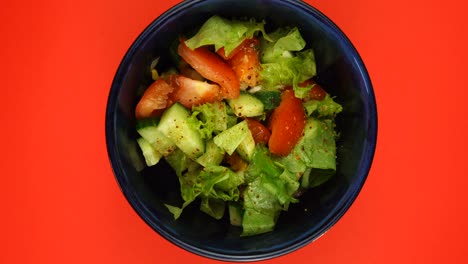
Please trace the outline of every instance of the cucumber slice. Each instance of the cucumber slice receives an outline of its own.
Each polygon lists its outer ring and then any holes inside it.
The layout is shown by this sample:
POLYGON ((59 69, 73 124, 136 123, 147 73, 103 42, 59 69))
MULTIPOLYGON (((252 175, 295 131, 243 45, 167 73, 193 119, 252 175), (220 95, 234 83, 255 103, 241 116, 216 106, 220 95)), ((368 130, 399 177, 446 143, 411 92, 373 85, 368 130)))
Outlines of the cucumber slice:
POLYGON ((153 166, 157 164, 161 158, 162 154, 155 150, 150 143, 143 138, 142 137, 137 139, 137 142, 141 149, 146 162, 147 166, 153 166))
POLYGON ((147 141, 160 153, 164 156, 166 156, 173 152, 177 148, 176 144, 157 129, 158 124, 160 120, 151 118, 152 119, 148 119, 138 120, 136 125, 137 131, 140 135, 142 137, 147 141))
POLYGON ((185 107, 178 103, 175 103, 163 113, 157 129, 163 134, 174 142, 176 146, 180 149, 189 157, 193 159, 197 158, 205 152, 205 144, 201 137, 200 133, 194 128, 190 126, 189 122, 190 112, 185 107))
POLYGON ((254 96, 246 93, 241 93, 238 98, 234 99, 228 100, 228 103, 231 107, 234 113, 239 117, 252 117, 259 116, 263 115, 264 111, 264 106, 262 102, 254 96))
POLYGON ((254 96, 261 101, 264 105, 264 110, 267 111, 272 110, 277 107, 279 106, 281 99, 281 92, 277 91, 259 91, 252 94, 254 96))

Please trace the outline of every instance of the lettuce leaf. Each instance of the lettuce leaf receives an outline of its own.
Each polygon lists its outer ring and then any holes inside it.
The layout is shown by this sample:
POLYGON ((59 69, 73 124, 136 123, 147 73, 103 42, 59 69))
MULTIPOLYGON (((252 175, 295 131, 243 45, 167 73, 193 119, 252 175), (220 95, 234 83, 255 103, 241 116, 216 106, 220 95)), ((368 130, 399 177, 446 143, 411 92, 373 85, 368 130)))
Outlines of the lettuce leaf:
POLYGON ((240 192, 238 187, 244 182, 243 175, 234 172, 228 168, 223 166, 208 166, 203 169, 200 173, 198 183, 201 188, 203 195, 208 197, 220 199, 224 201, 238 201, 240 192))
POLYGON ((244 205, 245 211, 243 216, 242 225, 243 231, 241 236, 250 236, 272 231, 275 225, 282 208, 275 196, 266 189, 263 185, 260 178, 257 178, 247 186, 244 192, 244 205))
POLYGON ((284 58, 290 58, 293 56, 292 51, 300 51, 305 48, 306 43, 302 36, 297 28, 278 28, 277 30, 269 34, 272 41, 263 40, 262 42, 261 63, 268 63, 275 62, 279 59, 284 58))
POLYGON ((334 130, 334 125, 333 121, 329 119, 321 120, 314 118, 307 118, 306 124, 303 137, 297 144, 293 150, 293 154, 301 158, 302 162, 308 167, 322 169, 327 169, 336 170, 336 146, 335 144, 336 134, 334 130))
MULTIPOLYGON (((181 207, 178 207, 170 205, 165 205, 174 216, 175 219, 179 218, 184 208, 194 201, 198 197, 202 198, 201 210, 216 218, 221 214, 221 209, 224 205, 224 201, 238 201, 240 193, 239 187, 244 181, 243 174, 238 174, 226 167, 213 165, 203 168, 195 162, 192 162, 188 168, 187 172, 180 177, 179 176, 180 190, 184 202, 181 207), (222 206, 219 204, 223 202, 222 206)), ((224 214, 224 209, 222 211, 224 214)))
POLYGON ((261 83, 267 90, 275 90, 283 86, 292 86, 295 92, 296 97, 303 99, 312 86, 300 87, 297 85, 315 76, 316 72, 315 56, 312 49, 305 49, 306 43, 297 28, 280 28, 269 35, 274 42, 262 41, 261 57, 260 57, 262 69, 260 73, 261 83))
POLYGON ((303 105, 307 115, 310 116, 314 115, 315 116, 321 118, 325 117, 329 118, 333 118, 339 113, 343 110, 342 106, 336 102, 335 102, 331 96, 327 94, 325 98, 322 100, 311 100, 303 103, 303 105))
POLYGON ((264 37, 268 39, 268 37, 264 29, 265 21, 257 22, 254 20, 231 20, 223 18, 219 16, 211 16, 201 27, 197 33, 185 42, 188 47, 192 49, 207 45, 214 45, 216 51, 224 46, 226 57, 239 45, 247 38, 252 38, 256 32, 262 32, 264 37))
POLYGON ((316 70, 315 57, 312 49, 307 50, 296 53, 296 56, 289 58, 279 58, 274 62, 265 63, 261 65, 262 69, 260 73, 262 84, 266 89, 273 90, 283 86, 292 85, 295 92, 296 97, 303 99, 312 86, 306 87, 300 87, 297 85, 315 76, 316 74, 316 70))
POLYGON ((213 133, 217 134, 227 129, 228 125, 228 118, 226 110, 226 104, 223 102, 215 102, 211 103, 206 103, 192 108, 192 114, 189 119, 190 125, 199 131, 203 139, 207 140, 213 138, 213 133))
POLYGON ((299 201, 292 196, 300 186, 299 179, 295 174, 283 168, 276 163, 266 147, 263 145, 257 145, 252 157, 252 161, 246 171, 246 181, 248 184, 244 192, 244 206, 245 210, 242 224, 243 230, 242 236, 249 236, 271 231, 273 229, 280 211, 287 210, 290 203, 294 203, 299 201))
POLYGON ((225 208, 226 206, 224 201, 223 200, 215 199, 208 197, 202 197, 200 206, 200 210, 218 220, 222 218, 224 216, 225 208))

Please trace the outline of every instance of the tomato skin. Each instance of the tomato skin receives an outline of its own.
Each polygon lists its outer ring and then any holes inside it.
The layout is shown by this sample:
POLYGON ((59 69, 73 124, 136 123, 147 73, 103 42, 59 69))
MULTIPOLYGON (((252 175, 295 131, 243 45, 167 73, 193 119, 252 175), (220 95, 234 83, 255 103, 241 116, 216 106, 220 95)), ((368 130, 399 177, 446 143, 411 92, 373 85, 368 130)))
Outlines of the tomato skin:
POLYGON ((295 146, 302 136, 305 127, 306 115, 302 104, 302 100, 295 97, 293 90, 288 89, 282 92, 280 105, 274 110, 269 120, 269 126, 271 131, 271 135, 268 144, 270 152, 277 155, 284 156, 288 155, 295 146))
POLYGON ((179 68, 180 74, 184 76, 195 80, 204 81, 205 79, 195 70, 187 63, 185 61, 181 60, 180 66, 179 68))
POLYGON ((168 78, 170 85, 174 87, 174 91, 169 96, 171 102, 178 102, 190 109, 195 106, 205 103, 220 101, 220 87, 216 84, 212 84, 202 81, 196 80, 177 74, 171 74, 168 78))
POLYGON ((137 119, 141 119, 160 115, 165 108, 170 104, 169 95, 173 92, 174 88, 170 85, 163 79, 159 78, 150 85, 145 91, 142 97, 139 101, 136 107, 135 112, 135 116, 137 119))
POLYGON ((246 118, 248 125, 250 131, 253 137, 256 144, 261 143, 269 144, 268 143, 269 139, 271 135, 271 134, 267 127, 265 126, 260 122, 254 119, 248 118, 246 118))
POLYGON ((309 79, 298 85, 301 87, 306 87, 304 86, 314 85, 311 89, 307 95, 304 99, 305 101, 312 100, 322 100, 326 97, 327 93, 325 90, 312 79, 309 79))
POLYGON ((238 97, 240 93, 240 84, 236 74, 226 62, 215 53, 211 52, 207 47, 200 47, 193 50, 186 46, 185 42, 182 38, 177 50, 179 54, 188 64, 205 78, 217 83, 222 87, 220 93, 223 99, 234 99, 238 97))
POLYGON ((259 50, 259 40, 255 38, 251 38, 244 41, 236 52, 228 61, 234 71, 238 77, 241 84, 243 83, 251 87, 256 86, 258 81, 260 69, 259 50))

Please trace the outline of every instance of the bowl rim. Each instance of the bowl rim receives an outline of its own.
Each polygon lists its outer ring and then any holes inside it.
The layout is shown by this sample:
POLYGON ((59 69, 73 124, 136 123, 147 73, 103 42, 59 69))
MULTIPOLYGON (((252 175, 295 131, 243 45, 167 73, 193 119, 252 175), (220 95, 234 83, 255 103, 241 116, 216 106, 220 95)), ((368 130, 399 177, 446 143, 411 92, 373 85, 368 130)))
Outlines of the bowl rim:
POLYGON ((210 0, 191 0, 178 3, 156 17, 136 38, 127 50, 118 66, 116 73, 112 82, 108 97, 105 116, 105 133, 108 158, 116 181, 121 191, 130 205, 143 221, 166 240, 183 249, 200 256, 216 260, 238 262, 259 261, 274 258, 288 254, 305 246, 323 236, 330 228, 336 224, 349 209, 356 199, 365 184, 372 165, 377 145, 378 116, 375 96, 371 79, 363 61, 356 48, 342 30, 329 18, 323 13, 311 5, 302 1, 290 0, 271 0, 282 5, 289 5, 307 12, 323 23, 336 34, 347 50, 351 51, 361 74, 361 79, 364 83, 367 91, 370 111, 367 142, 367 146, 363 151, 363 157, 368 157, 358 169, 359 178, 343 197, 326 220, 321 221, 321 226, 316 231, 299 241, 291 243, 275 251, 252 254, 233 254, 209 251, 188 243, 176 237, 166 230, 155 224, 144 214, 145 208, 138 200, 133 192, 127 188, 127 184, 119 175, 125 174, 122 168, 121 161, 118 157, 116 142, 115 117, 114 113, 117 106, 117 98, 120 86, 124 80, 123 73, 140 45, 151 33, 155 27, 166 22, 172 15, 177 14, 187 8, 210 0))

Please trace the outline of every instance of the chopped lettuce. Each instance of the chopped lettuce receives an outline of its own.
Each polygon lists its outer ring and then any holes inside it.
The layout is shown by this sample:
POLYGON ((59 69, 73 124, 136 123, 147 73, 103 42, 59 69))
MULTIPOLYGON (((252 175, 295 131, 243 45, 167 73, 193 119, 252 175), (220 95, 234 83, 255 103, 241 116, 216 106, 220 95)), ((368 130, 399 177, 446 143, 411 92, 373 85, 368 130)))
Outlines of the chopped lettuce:
POLYGON ((224 216, 225 208, 226 206, 224 201, 219 199, 216 199, 208 197, 202 197, 200 206, 200 210, 218 220, 222 218, 224 216))
POLYGON ((335 102, 331 96, 327 94, 323 100, 311 100, 303 103, 303 105, 307 115, 310 116, 314 115, 320 118, 324 117, 331 118, 335 117, 338 113, 340 113, 343 109, 341 105, 335 102))
POLYGON ((223 149, 219 148, 213 141, 212 139, 206 142, 206 150, 204 154, 196 159, 197 162, 204 167, 206 167, 210 165, 218 165, 223 161, 225 153, 223 149))
POLYGON ((305 47, 306 43, 302 36, 297 28, 288 29, 290 28, 280 28, 275 31, 269 34, 272 41, 262 41, 262 48, 261 59, 260 57, 262 63, 270 63, 275 62, 279 59, 284 58, 289 58, 293 57, 292 51, 301 51, 305 47))
POLYGON ((307 93, 312 87, 298 87, 299 84, 315 76, 316 72, 315 58, 312 49, 307 50, 296 53, 296 56, 289 58, 280 58, 275 62, 263 63, 261 72, 260 73, 262 84, 266 89, 275 89, 287 85, 292 85, 295 92, 296 97, 300 98, 304 98, 307 93))
POLYGON ((173 168, 176 173, 177 177, 181 177, 183 172, 187 169, 190 162, 190 160, 183 151, 177 148, 177 149, 167 156, 164 157, 167 163, 173 168))
POLYGON ((275 196, 264 187, 260 178, 257 178, 247 186, 244 192, 244 205, 245 211, 243 216, 242 225, 243 231, 241 235, 244 236, 249 236, 272 231, 275 225, 282 208, 275 196))
POLYGON ((202 193, 206 196, 223 200, 224 201, 238 201, 240 192, 238 187, 244 182, 243 175, 234 172, 227 167, 219 166, 208 166, 202 170, 199 176, 200 184, 202 191, 202 193))
POLYGON ((306 171, 301 179, 301 187, 305 189, 310 188, 312 188, 320 185, 324 183, 330 179, 335 173, 335 170, 331 169, 318 169, 308 168, 308 170, 306 171))
POLYGON ((336 170, 336 146, 335 144, 336 134, 334 130, 334 125, 333 121, 329 119, 321 120, 314 118, 307 118, 304 135, 294 148, 290 155, 292 155, 300 158, 303 163, 308 167, 318 169, 325 169, 336 170))
POLYGON ((294 203, 298 201, 293 195, 300 185, 298 178, 294 173, 282 168, 275 163, 268 150, 264 145, 257 145, 252 158, 252 161, 246 171, 246 181, 248 184, 244 192, 244 206, 245 210, 242 224, 243 230, 242 236, 254 235, 266 232, 271 231, 281 210, 287 210, 290 203, 294 203))
POLYGON ((212 103, 206 103, 198 106, 194 106, 192 110, 192 114, 189 120, 192 127, 196 128, 200 133, 203 139, 207 140, 213 138, 213 133, 216 134, 227 129, 228 123, 228 118, 226 110, 226 104, 223 102, 214 102, 212 103))
POLYGON ((268 39, 268 37, 264 29, 265 21, 257 22, 254 20, 231 20, 223 18, 219 16, 211 16, 202 26, 196 34, 185 42, 188 47, 192 49, 207 45, 214 45, 216 51, 224 46, 226 57, 239 45, 246 39, 254 36, 256 32, 262 32, 264 37, 268 39))
POLYGON ((206 200, 201 206, 202 211, 211 215, 216 218, 220 213, 220 201, 224 203, 226 201, 238 201, 240 193, 239 187, 244 181, 243 175, 234 172, 227 167, 219 166, 209 166, 202 168, 198 165, 189 166, 188 171, 179 178, 181 195, 184 201, 182 207, 178 207, 170 205, 166 205, 170 212, 173 213, 175 220, 179 217, 185 207, 194 201, 199 196, 206 200))
POLYGON ((311 88, 311 86, 305 87, 299 87, 298 84, 315 76, 316 72, 315 56, 312 49, 304 49, 306 44, 297 28, 280 28, 270 34, 272 42, 262 41, 262 48, 260 57, 262 69, 260 73, 262 84, 266 89, 273 90, 283 86, 292 86, 295 92, 296 97, 300 98, 304 98, 307 93, 311 88))
POLYGON ((223 149, 227 154, 231 155, 247 136, 250 132, 247 122, 244 120, 237 124, 222 132, 213 138, 214 143, 219 147, 223 149))
POLYGON ((271 177, 276 177, 282 173, 282 169, 274 163, 268 149, 263 145, 256 145, 251 161, 247 169, 246 174, 246 181, 249 182, 254 180, 262 175, 267 175, 271 177))

